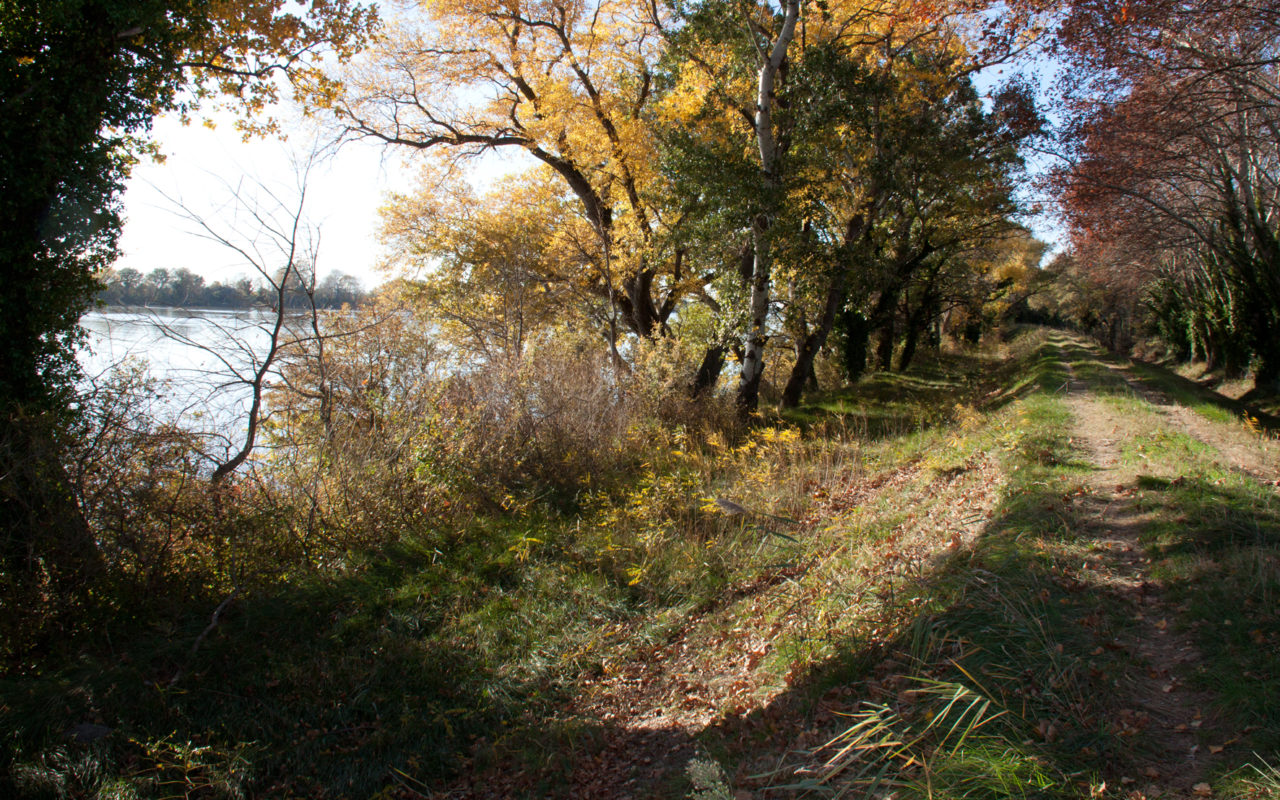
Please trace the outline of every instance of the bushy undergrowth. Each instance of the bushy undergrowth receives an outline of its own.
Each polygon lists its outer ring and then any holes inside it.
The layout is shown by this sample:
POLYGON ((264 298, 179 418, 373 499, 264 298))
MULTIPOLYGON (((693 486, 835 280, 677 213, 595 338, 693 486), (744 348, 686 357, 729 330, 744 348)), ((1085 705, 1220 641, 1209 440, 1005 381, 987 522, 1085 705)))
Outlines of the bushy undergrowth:
POLYGON ((748 569, 768 535, 713 505, 713 496, 732 496, 754 511, 776 511, 778 482, 808 447, 793 430, 744 431, 726 400, 686 400, 687 355, 671 348, 635 352, 625 372, 599 356, 599 346, 566 336, 532 343, 520 357, 462 369, 430 345, 430 326, 408 313, 376 309, 332 317, 323 345, 288 352, 282 380, 271 389, 258 455, 224 483, 209 480, 219 442, 170 424, 151 401, 157 393, 140 371, 125 372, 83 401, 83 426, 68 463, 69 477, 105 564, 92 611, 58 627, 33 609, 14 633, 0 714, 7 729, 0 761, 0 790, 23 796, 161 796, 173 786, 208 797, 347 791, 366 796, 410 774, 430 779, 459 766, 451 756, 502 720, 554 701, 571 676, 590 666, 609 629, 644 615, 703 602, 748 569), (110 731, 88 746, 65 738, 84 724, 110 731))
MULTIPOLYGON (((535 771, 601 735, 603 723, 557 717, 588 676, 602 676, 716 607, 725 610, 775 576, 789 587, 755 606, 777 633, 758 668, 785 683, 846 681, 851 670, 889 687, 805 762, 793 789, 819 793, 894 791, 901 796, 1050 797, 1078 794, 1119 746, 1098 702, 1124 664, 1121 656, 1079 657, 1118 635, 1105 596, 1090 597, 1066 576, 1088 553, 1072 532, 1071 504, 1083 474, 1057 391, 1091 366, 1059 341, 1038 333, 1016 340, 995 374, 979 375, 992 362, 945 357, 906 376, 878 376, 792 419, 740 428, 730 407, 682 400, 688 357, 676 351, 634 352, 629 373, 567 338, 532 344, 521 358, 460 371, 423 344, 428 327, 407 314, 342 318, 324 352, 296 352, 274 396, 263 456, 225 486, 211 486, 202 441, 136 413, 124 384, 98 401, 96 450, 85 449, 72 471, 111 570, 99 619, 111 622, 40 654, 39 669, 2 680, 0 788, 24 796, 162 796, 174 786, 201 797, 415 795, 461 771, 522 762, 535 771), (902 547, 900 532, 998 486, 991 517, 971 547, 949 539, 896 572, 874 561, 902 547), (102 739, 86 745, 65 736, 86 724, 106 729, 102 739), (898 654, 897 674, 880 674, 886 654, 898 654)), ((711 769, 694 786, 705 794, 729 791, 729 777, 711 769)), ((707 652, 725 645, 707 630, 707 652)))

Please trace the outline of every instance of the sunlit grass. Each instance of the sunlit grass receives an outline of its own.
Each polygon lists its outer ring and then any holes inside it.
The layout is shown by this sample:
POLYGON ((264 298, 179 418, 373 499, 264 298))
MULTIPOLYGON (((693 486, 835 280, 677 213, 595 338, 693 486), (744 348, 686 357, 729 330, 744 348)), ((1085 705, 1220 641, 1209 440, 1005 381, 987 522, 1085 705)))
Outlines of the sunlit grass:
POLYGON ((1101 558, 1080 507, 1093 466, 1072 435, 1065 390, 1075 381, 1106 389, 1107 406, 1142 431, 1121 445, 1122 467, 1141 476, 1132 487, 1154 579, 1169 587, 1206 657, 1193 679, 1214 692, 1244 733, 1238 747, 1275 748, 1280 708, 1271 652, 1280 641, 1277 500, 1269 488, 1216 464, 1207 445, 1161 426, 1148 404, 1117 383, 1110 362, 1070 338, 1038 331, 1013 342, 1004 355, 948 356, 906 376, 881 375, 769 425, 735 434, 654 427, 636 432, 652 449, 633 471, 552 503, 517 497, 504 509, 442 519, 386 546, 347 552, 342 570, 298 576, 240 599, 193 656, 218 594, 200 595, 164 614, 117 625, 79 655, 0 682, 4 779, 25 797, 162 797, 180 788, 203 797, 425 793, 461 774, 529 769, 549 787, 607 740, 607 722, 565 714, 584 687, 677 642, 690 654, 681 669, 716 671, 747 660, 740 690, 717 694, 708 713, 724 727, 697 740, 727 769, 703 791, 727 790, 762 753, 782 746, 801 776, 759 778, 754 785, 795 785, 815 792, 892 790, 902 797, 1087 797, 1111 764, 1132 754, 1116 726, 1116 685, 1135 660, 1118 644, 1131 624, 1123 601, 1081 569, 1101 558), (785 747, 754 727, 734 728, 755 707, 777 706, 795 726, 822 696, 848 691, 867 703, 824 725, 830 747, 785 747), (81 723, 101 724, 111 732, 91 745, 69 742, 63 733, 81 723))

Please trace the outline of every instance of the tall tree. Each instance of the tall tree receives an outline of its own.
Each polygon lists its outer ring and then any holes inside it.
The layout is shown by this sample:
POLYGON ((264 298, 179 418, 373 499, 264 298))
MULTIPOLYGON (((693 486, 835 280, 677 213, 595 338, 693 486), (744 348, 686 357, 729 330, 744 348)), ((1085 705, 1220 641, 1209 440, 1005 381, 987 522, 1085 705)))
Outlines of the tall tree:
POLYGON ((147 149, 139 140, 159 111, 190 108, 201 99, 225 92, 249 112, 260 112, 278 93, 272 76, 304 70, 323 46, 348 56, 374 18, 371 11, 344 0, 312 0, 296 15, 280 0, 231 3, 212 0, 16 0, 0 5, 0 279, 0 566, 11 580, 43 560, 47 567, 58 561, 74 574, 92 560, 94 548, 67 494, 58 461, 57 434, 73 388, 78 319, 98 288, 96 276, 114 257, 120 224, 119 197, 130 163, 147 149))
POLYGON ((653 97, 653 66, 660 43, 656 33, 658 6, 637 0, 556 0, 528 3, 470 0, 461 3, 426 0, 416 3, 379 42, 371 58, 330 85, 318 87, 313 101, 330 106, 350 135, 371 138, 395 146, 442 154, 450 161, 500 149, 520 151, 551 170, 578 202, 580 216, 595 236, 583 274, 631 333, 644 338, 663 334, 678 304, 699 286, 683 269, 683 255, 665 246, 664 232, 676 223, 662 206, 653 141, 644 114, 653 97))
POLYGON ((1280 4, 1209 0, 1179 3, 1157 2, 1134 7, 1106 0, 1072 3, 1060 36, 1065 51, 1076 64, 1066 87, 1068 164, 1056 174, 1078 242, 1083 249, 1109 239, 1128 242, 1107 252, 1126 255, 1109 263, 1114 270, 1139 270, 1162 276, 1149 303, 1159 329, 1176 340, 1225 353, 1237 370, 1252 356, 1258 389, 1280 390, 1280 241, 1275 232, 1280 213, 1280 119, 1276 83, 1280 70, 1280 4), (1207 344, 1221 335, 1245 343, 1238 351, 1207 344))
POLYGON ((963 37, 980 11, 971 4, 908 2, 858 3, 759 3, 742 0, 706 0, 688 6, 667 58, 674 86, 663 95, 662 110, 669 127, 686 129, 674 135, 677 170, 689 170, 705 183, 706 193, 733 210, 736 220, 720 211, 732 234, 747 240, 740 272, 747 295, 737 395, 740 408, 746 413, 757 407, 767 342, 778 329, 770 314, 775 303, 774 280, 784 278, 797 359, 782 402, 793 404, 845 300, 858 244, 871 230, 897 171, 895 151, 928 150, 926 131, 967 112, 973 99, 966 77, 997 52, 1007 57, 1009 45, 993 42, 992 49, 967 48, 963 37), (804 298, 819 305, 811 322, 804 298))

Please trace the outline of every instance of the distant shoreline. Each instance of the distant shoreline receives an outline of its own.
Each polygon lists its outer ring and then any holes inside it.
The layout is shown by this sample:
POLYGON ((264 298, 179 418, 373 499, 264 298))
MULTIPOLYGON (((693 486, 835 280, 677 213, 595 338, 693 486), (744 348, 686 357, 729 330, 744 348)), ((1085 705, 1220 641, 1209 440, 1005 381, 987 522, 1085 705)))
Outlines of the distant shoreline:
MULTIPOLYGON (((149 305, 143 304, 102 302, 88 309, 85 313, 100 312, 151 312, 178 311, 194 313, 213 312, 271 312, 272 308, 264 304, 242 305, 225 305, 217 306, 205 304, 197 305, 184 305, 168 303, 160 303, 149 305)), ((317 303, 316 309, 327 311, 340 311, 344 306, 357 307, 359 302, 330 306, 317 303)), ((311 306, 305 304, 299 305, 290 304, 286 310, 299 313, 309 311, 311 306)))
POLYGON ((302 310, 313 308, 339 309, 346 305, 356 306, 368 295, 357 279, 342 273, 332 273, 319 281, 305 281, 297 274, 290 275, 286 287, 281 287, 265 282, 242 278, 226 282, 206 282, 205 278, 184 268, 173 270, 160 268, 144 275, 136 270, 126 268, 106 274, 96 300, 108 307, 162 307, 234 310, 250 310, 274 307, 283 293, 285 306, 302 310))

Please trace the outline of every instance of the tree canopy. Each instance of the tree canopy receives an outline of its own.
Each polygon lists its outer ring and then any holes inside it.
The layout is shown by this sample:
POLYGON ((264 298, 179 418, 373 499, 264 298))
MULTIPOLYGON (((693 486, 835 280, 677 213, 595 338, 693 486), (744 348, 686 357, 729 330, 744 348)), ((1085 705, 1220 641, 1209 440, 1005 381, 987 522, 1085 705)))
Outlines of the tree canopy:
MULTIPOLYGON (((771 340, 796 354, 784 404, 794 404, 839 315, 866 313, 898 344, 904 331, 931 323, 953 305, 940 289, 922 291, 922 308, 906 308, 908 273, 928 263, 931 280, 956 273, 964 251, 1010 227, 1011 194, 1020 143, 1039 126, 1026 94, 1009 88, 986 110, 969 83, 973 72, 1015 50, 1006 28, 981 30, 984 9, 968 4, 906 2, 757 4, 725 0, 669 4, 629 2, 512 4, 478 0, 461 5, 426 2, 408 5, 366 56, 313 87, 312 103, 329 108, 349 135, 434 155, 434 166, 419 195, 394 198, 387 211, 387 229, 397 264, 436 269, 419 296, 449 328, 462 323, 471 347, 496 332, 464 309, 492 308, 490 319, 504 329, 517 283, 522 304, 537 296, 542 318, 592 328, 604 337, 621 367, 631 343, 678 336, 704 351, 693 389, 714 385, 728 357, 738 361, 738 403, 745 413, 755 409, 771 340), (540 165, 482 201, 448 186, 469 159, 500 148, 522 151, 540 165)), ((1021 6, 1011 9, 1014 29, 1026 22, 1021 6)))
POLYGON ((57 409, 75 371, 73 347, 78 317, 94 297, 97 276, 113 260, 120 223, 119 196, 131 163, 149 152, 144 136, 156 114, 170 110, 190 111, 198 102, 218 96, 243 110, 246 127, 262 129, 272 125, 264 111, 281 90, 275 77, 313 70, 324 52, 346 57, 359 47, 374 19, 371 11, 348 0, 313 0, 295 11, 282 0, 247 2, 129 0, 20 0, 0 5, 0 226, 5 231, 0 250, 5 269, 0 299, 0 404, 8 414, 16 405, 57 409))

